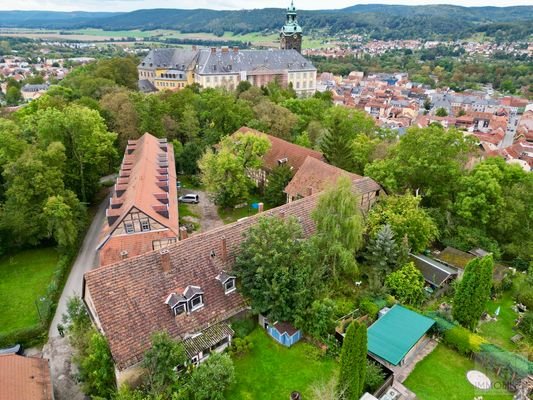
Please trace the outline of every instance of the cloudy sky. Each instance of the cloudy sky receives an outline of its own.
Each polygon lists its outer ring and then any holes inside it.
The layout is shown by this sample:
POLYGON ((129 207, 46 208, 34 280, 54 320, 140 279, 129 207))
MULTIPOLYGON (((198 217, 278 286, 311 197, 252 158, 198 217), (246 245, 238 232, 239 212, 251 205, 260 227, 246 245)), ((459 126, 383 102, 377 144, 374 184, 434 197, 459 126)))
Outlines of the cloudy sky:
MULTIPOLYGON (((200 8, 223 9, 244 9, 274 7, 286 7, 290 0, 159 0, 23 0, 19 1, 11 0, 0 0, 0 10, 43 10, 66 11, 128 11, 146 8, 200 8)), ((375 3, 415 5, 420 4, 454 4, 466 6, 482 6, 486 5, 497 6, 520 5, 533 5, 533 0, 375 0, 366 0, 362 1, 352 0, 330 0, 326 2, 322 0, 296 0, 295 4, 297 8, 310 9, 341 8, 360 3, 361 4, 375 3)))

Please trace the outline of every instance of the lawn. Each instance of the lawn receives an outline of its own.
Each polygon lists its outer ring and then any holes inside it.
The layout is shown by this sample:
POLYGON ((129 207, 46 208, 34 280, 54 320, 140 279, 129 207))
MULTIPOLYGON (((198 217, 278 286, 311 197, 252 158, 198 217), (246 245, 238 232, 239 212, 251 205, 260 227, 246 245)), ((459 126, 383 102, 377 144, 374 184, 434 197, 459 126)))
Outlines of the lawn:
POLYGON ((45 248, 22 251, 13 256, 8 256, 0 259, 0 334, 23 328, 27 328, 37 325, 40 321, 35 302, 44 295, 54 273, 58 259, 58 254, 54 249, 45 248))
POLYGON ((334 360, 321 358, 318 349, 308 343, 300 342, 289 348, 282 346, 269 337, 263 329, 257 328, 250 335, 254 348, 248 354, 234 360, 236 381, 228 390, 225 397, 232 400, 256 400, 289 399, 291 392, 296 390, 301 392, 302 398, 307 399, 311 397, 310 393, 312 385, 329 381, 336 372, 338 366, 334 360))
MULTIPOLYGON (((403 384, 416 394, 419 400, 471 400, 477 396, 492 400, 499 400, 512 399, 512 395, 502 389, 491 389, 487 391, 476 389, 466 380, 466 374, 469 370, 481 368, 471 360, 450 349, 442 344, 439 344, 436 349, 423 360, 417 364, 414 370, 403 384)), ((493 384, 499 384, 499 380, 495 379, 493 374, 487 373, 493 384)))
POLYGON ((513 328, 517 314, 510 308, 514 303, 511 292, 510 291, 504 293, 501 297, 494 301, 491 301, 487 306, 487 311, 492 317, 499 306, 500 308, 500 312, 496 322, 483 322, 479 328, 479 334, 487 340, 504 348, 510 351, 517 351, 517 346, 509 339, 517 333, 513 328))
POLYGON ((224 224, 232 223, 242 218, 250 216, 257 214, 258 209, 252 208, 252 204, 262 202, 264 203, 264 212, 272 207, 267 204, 257 195, 252 195, 248 200, 246 206, 232 209, 219 207, 218 212, 219 217, 223 220, 224 224))

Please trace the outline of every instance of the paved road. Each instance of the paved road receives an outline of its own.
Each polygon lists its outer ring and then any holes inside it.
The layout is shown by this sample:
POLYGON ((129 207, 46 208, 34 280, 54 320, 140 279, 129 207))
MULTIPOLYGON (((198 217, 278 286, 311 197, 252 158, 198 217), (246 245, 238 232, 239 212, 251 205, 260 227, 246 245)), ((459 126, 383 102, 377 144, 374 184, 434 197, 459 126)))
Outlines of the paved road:
POLYGON ((80 249, 77 257, 73 265, 69 276, 65 285, 57 307, 56 313, 50 326, 49 337, 55 337, 59 336, 57 329, 57 324, 61 322, 62 314, 66 312, 66 306, 68 298, 76 295, 81 296, 82 288, 83 274, 97 265, 97 255, 96 248, 98 244, 99 234, 103 226, 105 218, 105 211, 109 201, 108 195, 100 205, 96 214, 87 232, 86 236, 80 249))
POLYGON ((500 148, 505 148, 512 145, 514 140, 514 138, 516 131, 516 125, 518 120, 518 116, 516 114, 512 113, 510 116, 505 136, 500 145, 500 148))

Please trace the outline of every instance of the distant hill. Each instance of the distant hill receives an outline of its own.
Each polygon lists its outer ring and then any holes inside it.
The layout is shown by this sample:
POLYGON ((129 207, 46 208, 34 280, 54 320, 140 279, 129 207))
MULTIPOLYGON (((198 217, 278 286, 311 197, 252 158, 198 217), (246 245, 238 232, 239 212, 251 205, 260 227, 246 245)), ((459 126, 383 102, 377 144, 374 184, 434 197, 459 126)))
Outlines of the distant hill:
MULTIPOLYGON (((437 39, 460 39, 479 32, 504 40, 523 40, 533 35, 533 6, 499 7, 465 7, 446 5, 408 6, 372 4, 374 5, 357 5, 340 10, 299 11, 299 21, 307 32, 319 29, 327 34, 348 33, 367 34, 376 39, 412 39, 416 38, 437 39)), ((34 27, 53 29, 89 28, 99 28, 107 30, 156 29, 173 29, 185 32, 209 32, 221 36, 225 31, 240 34, 252 32, 271 31, 279 29, 284 20, 284 9, 265 8, 252 10, 221 11, 202 9, 191 10, 173 9, 157 9, 141 10, 125 13, 59 13, 34 11, 30 12, 0 12, 0 27, 34 27)))

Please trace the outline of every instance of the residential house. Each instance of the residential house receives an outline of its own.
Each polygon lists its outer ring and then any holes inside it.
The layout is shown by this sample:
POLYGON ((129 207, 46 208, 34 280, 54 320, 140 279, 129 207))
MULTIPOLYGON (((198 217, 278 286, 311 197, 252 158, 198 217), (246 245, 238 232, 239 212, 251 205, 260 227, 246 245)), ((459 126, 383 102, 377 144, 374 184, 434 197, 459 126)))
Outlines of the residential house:
MULTIPOLYGON (((246 231, 257 222, 261 216, 294 217, 299 221, 306 237, 316 230, 310 214, 316 206, 319 193, 251 217, 190 237, 166 248, 146 253, 134 258, 128 258, 106 267, 93 270, 85 274, 82 297, 97 328, 106 335, 115 364, 118 383, 138 379, 141 372, 139 365, 145 352, 150 346, 150 337, 155 332, 165 330, 175 339, 183 342, 186 351, 193 362, 200 362, 212 352, 221 350, 231 342, 233 334, 227 320, 247 309, 231 271, 246 231)), ((365 192, 356 189, 364 199, 365 192)))
POLYGON ((0 355, 0 400, 53 400, 54 397, 48 360, 40 358, 30 357, 26 357, 15 354, 0 355))
POLYGON ((267 183, 269 174, 278 166, 286 164, 296 173, 303 164, 307 157, 309 157, 324 161, 326 160, 320 152, 298 145, 248 127, 242 127, 235 133, 252 133, 256 135, 265 135, 270 142, 271 146, 267 153, 262 158, 263 165, 260 170, 247 171, 249 175, 259 187, 263 187, 267 183))
POLYGON ((47 84, 27 84, 22 87, 21 92, 23 99, 26 101, 34 100, 40 97, 49 89, 49 85, 47 84))
POLYGON ((128 141, 120 171, 106 213, 106 220, 98 247, 100 266, 107 265, 127 258, 134 257, 152 250, 157 250, 176 242, 179 238, 179 232, 176 175, 173 147, 166 139, 159 139, 146 132, 140 139, 128 141))

